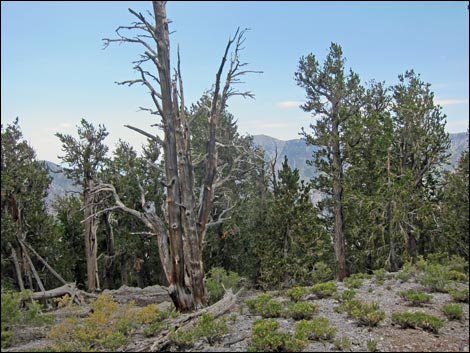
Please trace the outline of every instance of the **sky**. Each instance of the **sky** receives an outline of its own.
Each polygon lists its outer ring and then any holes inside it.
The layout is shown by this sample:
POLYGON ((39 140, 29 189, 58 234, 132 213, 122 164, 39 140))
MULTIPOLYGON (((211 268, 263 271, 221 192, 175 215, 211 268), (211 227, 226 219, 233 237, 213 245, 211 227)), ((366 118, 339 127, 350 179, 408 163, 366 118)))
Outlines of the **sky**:
MULTIPOLYGON (((299 138, 299 132, 313 122, 311 115, 298 108, 305 100, 305 92, 294 80, 300 57, 313 53, 322 64, 332 42, 341 44, 347 67, 358 73, 363 83, 373 79, 384 82, 389 86, 398 83, 398 76, 411 68, 420 74, 423 81, 430 83, 437 102, 447 116, 447 132, 463 132, 468 129, 469 111, 469 20, 468 1, 331 2, 261 1, 213 1, 168 1, 166 14, 170 20, 172 63, 179 44, 186 105, 196 102, 212 85, 228 39, 240 28, 249 28, 241 60, 249 63, 248 69, 264 73, 246 75, 239 89, 254 92, 255 100, 236 97, 229 101, 229 111, 237 118, 240 134, 265 134, 284 140, 299 138)), ((128 25, 135 20, 128 8, 144 13, 152 8, 150 1, 27 2, 15 1, 1 1, 1 122, 4 127, 18 117, 24 137, 36 151, 38 158, 58 163, 62 150, 56 132, 77 136, 77 126, 83 117, 96 126, 103 124, 110 134, 106 140, 112 150, 119 139, 129 142, 139 150, 146 138, 122 126, 129 124, 157 134, 157 127, 150 127, 159 121, 147 112, 139 111, 139 107, 152 107, 151 98, 143 86, 119 86, 114 82, 137 78, 131 62, 138 59, 140 47, 133 45, 112 45, 103 51, 103 38, 115 38, 115 29, 121 25, 128 25)))

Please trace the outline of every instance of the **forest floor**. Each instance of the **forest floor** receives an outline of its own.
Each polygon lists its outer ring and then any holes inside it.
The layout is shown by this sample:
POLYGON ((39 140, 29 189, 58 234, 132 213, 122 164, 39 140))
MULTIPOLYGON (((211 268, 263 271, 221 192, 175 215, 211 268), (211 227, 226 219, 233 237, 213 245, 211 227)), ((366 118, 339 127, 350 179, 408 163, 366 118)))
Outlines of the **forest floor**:
MULTIPOLYGON (((358 326, 357 322, 345 313, 338 313, 333 309, 338 306, 338 300, 332 298, 318 299, 312 295, 308 300, 318 305, 319 311, 314 315, 328 318, 331 326, 337 329, 335 339, 349 339, 350 346, 342 351, 369 351, 367 341, 376 342, 376 351, 391 352, 432 352, 469 352, 469 303, 463 303, 464 315, 460 321, 447 319, 442 310, 442 305, 454 302, 448 293, 432 293, 432 301, 420 307, 413 307, 398 295, 399 292, 411 289, 426 291, 424 287, 412 279, 406 282, 395 279, 386 279, 383 284, 378 284, 372 279, 365 279, 360 288, 356 289, 356 298, 366 302, 377 302, 387 317, 376 327, 358 326), (436 316, 444 320, 444 325, 437 334, 420 329, 403 329, 393 323, 391 317, 394 312, 422 311, 436 316)), ((262 317, 253 315, 244 303, 246 299, 253 298, 259 295, 262 291, 244 290, 237 299, 237 303, 228 314, 230 318, 227 322, 229 330, 220 343, 210 345, 204 338, 185 351, 200 352, 239 352, 248 351, 253 323, 262 317)), ((5 352, 38 351, 53 344, 45 338, 51 326, 41 327, 22 327, 15 330, 11 347, 1 350, 5 352)), ((136 300, 136 305, 144 306, 153 300, 160 302, 159 306, 169 306, 157 285, 143 289, 125 287, 112 292, 114 300, 122 304, 131 300, 136 300)), ((138 328, 132 335, 126 345, 119 350, 135 351, 145 342, 151 345, 152 337, 145 337, 138 328)), ((308 352, 328 352, 339 351, 333 343, 310 341, 303 351, 308 352)), ((295 327, 295 320, 285 318, 277 318, 281 331, 293 334, 295 327)), ((278 300, 288 300, 281 291, 268 293, 278 300)), ((59 310, 55 311, 56 323, 65 319, 65 315, 59 310)), ((337 282, 339 294, 347 289, 343 283, 337 282)), ((88 312, 85 305, 83 312, 88 312)))

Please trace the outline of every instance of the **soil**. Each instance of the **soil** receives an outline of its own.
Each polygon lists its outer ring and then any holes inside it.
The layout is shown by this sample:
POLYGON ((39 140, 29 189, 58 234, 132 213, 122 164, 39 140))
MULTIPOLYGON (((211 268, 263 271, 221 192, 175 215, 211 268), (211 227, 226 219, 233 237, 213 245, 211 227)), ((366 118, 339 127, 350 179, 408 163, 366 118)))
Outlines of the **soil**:
MULTIPOLYGON (((343 351, 368 351, 367 341, 376 341, 377 351, 390 352, 469 352, 469 303, 463 303, 464 315, 461 321, 447 320, 441 308, 445 304, 454 302, 448 293, 433 293, 431 302, 420 307, 413 307, 398 295, 398 292, 412 289, 426 291, 424 287, 412 279, 406 282, 395 279, 388 279, 382 284, 378 284, 372 279, 366 279, 360 288, 356 289, 358 299, 368 302, 377 302, 387 318, 376 327, 359 326, 355 320, 342 313, 335 312, 334 308, 338 305, 338 301, 332 298, 318 299, 314 296, 306 298, 319 306, 317 316, 326 317, 337 330, 335 339, 347 338, 352 345, 343 351), (391 322, 391 317, 394 312, 423 311, 441 318, 445 322, 438 334, 419 329, 403 329, 391 322)), ((211 345, 205 340, 198 341, 188 352, 243 352, 248 350, 253 323, 262 317, 252 315, 244 304, 245 300, 259 295, 261 291, 245 290, 237 300, 237 304, 228 314, 230 318, 227 322, 229 327, 229 332, 220 343, 211 345)), ((52 326, 42 327, 20 327, 15 330, 11 347, 1 350, 5 352, 15 352, 33 350, 40 351, 41 349, 51 345, 45 338, 52 326)), ((118 302, 123 304, 133 299, 144 306, 151 301, 159 303, 163 307, 169 305, 168 298, 157 285, 143 289, 124 287, 115 291, 109 291, 118 302)), ((128 344, 120 350, 125 351, 133 351, 144 342, 152 343, 152 337, 145 337, 138 329, 131 337, 128 344)), ((332 343, 327 342, 323 343, 310 341, 304 350, 306 352, 329 352, 338 351, 332 343)), ((295 320, 278 317, 281 331, 294 333, 295 320)), ((66 317, 66 311, 56 310, 54 314, 59 322, 66 317)), ((276 292, 268 292, 280 300, 287 300, 280 291, 276 292)), ((338 283, 338 294, 347 289, 342 283, 338 283)), ((87 308, 83 307, 83 312, 86 316, 87 308)))

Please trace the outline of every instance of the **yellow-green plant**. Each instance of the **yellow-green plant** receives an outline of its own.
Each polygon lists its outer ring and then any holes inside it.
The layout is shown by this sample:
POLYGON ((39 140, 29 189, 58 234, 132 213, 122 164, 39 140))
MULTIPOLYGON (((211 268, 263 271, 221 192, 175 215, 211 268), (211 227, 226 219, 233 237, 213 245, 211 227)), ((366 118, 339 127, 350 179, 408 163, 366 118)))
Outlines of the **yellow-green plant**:
POLYGON ((252 330, 250 343, 248 349, 249 352, 299 352, 305 344, 304 340, 300 340, 287 333, 277 331, 279 327, 279 323, 272 319, 263 319, 255 322, 252 330))
POLYGON ((396 313, 392 314, 392 322, 393 322, 399 325, 403 328, 414 328, 419 327, 432 332, 438 333, 439 329, 443 326, 443 321, 437 317, 423 312, 416 312, 414 313, 408 312, 404 313, 396 313))
POLYGON ((399 296, 409 301, 412 305, 417 306, 421 306, 422 304, 430 302, 430 301, 433 297, 432 295, 419 291, 411 289, 412 290, 398 292, 399 296))
POLYGON ((319 317, 308 320, 302 320, 296 323, 295 338, 301 341, 309 340, 326 341, 331 341, 336 333, 337 329, 330 326, 328 319, 323 317, 319 317))
POLYGON ((334 295, 337 291, 337 286, 335 282, 329 281, 331 282, 319 283, 318 283, 310 287, 310 291, 314 294, 320 299, 330 297, 334 295))
POLYGON ((247 299, 245 302, 250 310, 251 313, 255 315, 260 315, 266 318, 271 318, 280 317, 282 310, 282 305, 270 295, 266 293, 261 293, 257 298, 251 299, 247 299))
POLYGON ((341 351, 350 349, 351 345, 351 343, 348 338, 342 337, 338 339, 337 339, 332 342, 336 349, 341 351))
POLYGON ((467 288, 465 288, 461 290, 455 290, 457 289, 451 290, 450 289, 449 293, 455 301, 468 303, 469 301, 469 289, 467 288))
POLYGON ((451 303, 452 304, 447 304, 443 305, 442 309, 444 313, 449 320, 461 320, 463 317, 464 313, 463 308, 461 304, 451 303))
POLYGON ((32 291, 30 290, 24 290, 26 291, 18 292, 8 291, 1 294, 1 346, 6 347, 10 344, 10 340, 12 336, 12 330, 14 326, 21 325, 28 325, 39 326, 45 324, 52 323, 55 319, 50 315, 46 315, 41 312, 41 306, 38 302, 31 299, 32 291))
POLYGON ((284 317, 291 317, 295 320, 308 319, 312 317, 318 310, 318 305, 308 302, 287 302, 287 307, 284 311, 284 317))
POLYGON ((195 325, 192 329, 185 331, 174 331, 170 333, 170 342, 180 348, 188 348, 194 345, 199 339, 205 338, 209 344, 213 344, 221 340, 224 334, 228 333, 228 328, 226 324, 226 317, 223 317, 217 321, 211 314, 204 313, 198 318, 195 325))
POLYGON ((300 286, 295 286, 297 287, 293 287, 285 291, 284 294, 294 301, 298 301, 302 299, 308 292, 308 288, 300 286))
POLYGON ((92 310, 84 320, 80 321, 78 317, 71 317, 67 318, 61 323, 55 326, 46 337, 54 342, 54 349, 61 351, 89 351, 93 350, 114 351, 127 342, 127 335, 137 321, 135 312, 131 310, 134 306, 133 302, 125 306, 121 306, 112 300, 112 296, 107 294, 101 294, 97 298, 91 305, 92 310))

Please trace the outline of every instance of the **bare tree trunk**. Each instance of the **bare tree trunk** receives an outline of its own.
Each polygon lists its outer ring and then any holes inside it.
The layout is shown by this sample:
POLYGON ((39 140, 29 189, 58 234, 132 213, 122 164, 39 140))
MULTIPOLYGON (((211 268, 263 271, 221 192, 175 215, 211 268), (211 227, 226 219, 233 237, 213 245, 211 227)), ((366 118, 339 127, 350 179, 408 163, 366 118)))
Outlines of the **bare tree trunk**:
POLYGON ((11 250, 11 254, 14 265, 17 278, 18 285, 20 290, 21 291, 25 290, 24 283, 23 284, 22 274, 16 251, 12 245, 10 244, 12 243, 8 243, 8 246, 11 250))
POLYGON ((86 256, 87 278, 87 290, 91 293, 95 292, 97 285, 97 276, 98 272, 97 261, 97 244, 96 229, 93 203, 94 197, 91 193, 93 185, 92 179, 85 180, 84 197, 84 208, 85 230, 85 250, 86 256))
POLYGON ((24 242, 21 243, 28 248, 44 265, 63 285, 67 284, 67 282, 47 263, 45 259, 40 256, 30 245, 24 242))
POLYGON ((342 178, 343 174, 339 138, 339 124, 336 116, 333 121, 332 131, 334 136, 333 149, 333 189, 334 211, 335 221, 334 232, 335 230, 334 245, 337 273, 337 280, 342 281, 348 274, 346 263, 345 249, 344 226, 343 201, 343 183, 342 178))
MULTIPOLYGON (((184 95, 181 75, 179 51, 178 52, 178 63, 174 79, 171 78, 169 31, 164 1, 153 1, 155 25, 149 23, 142 14, 128 10, 141 21, 130 27, 118 27, 119 39, 105 39, 106 44, 113 42, 124 42, 139 43, 145 47, 144 59, 134 67, 140 72, 141 78, 119 83, 131 85, 138 83, 144 84, 150 91, 156 110, 144 109, 161 116, 164 135, 163 141, 158 137, 134 127, 128 127, 152 139, 163 147, 166 182, 166 218, 165 222, 153 211, 138 212, 125 206, 120 200, 113 185, 102 185, 96 192, 105 190, 113 191, 117 206, 110 209, 120 209, 137 217, 156 234, 162 267, 167 279, 169 294, 177 308, 183 312, 201 308, 207 305, 202 256, 203 239, 210 223, 210 214, 213 204, 218 156, 216 141, 216 132, 222 112, 229 96, 239 95, 253 97, 250 92, 239 92, 230 88, 231 84, 238 81, 237 77, 250 71, 238 71, 244 65, 238 61, 238 53, 241 48, 243 32, 238 35, 238 29, 235 36, 237 40, 235 52, 232 57, 225 85, 221 84, 221 76, 228 56, 228 52, 235 39, 230 39, 217 72, 210 113, 209 139, 206 150, 206 172, 198 204, 195 199, 194 175, 192 161, 189 128, 185 113, 184 95), (145 30, 149 35, 130 38, 120 34, 123 29, 145 30), (139 65, 146 61, 154 62, 159 76, 149 73, 139 65), (157 51, 142 39, 144 37, 152 38, 157 47, 157 51), (160 88, 159 92, 152 86, 152 82, 157 82, 160 88)), ((142 189, 141 204, 145 205, 145 194, 142 189)))

